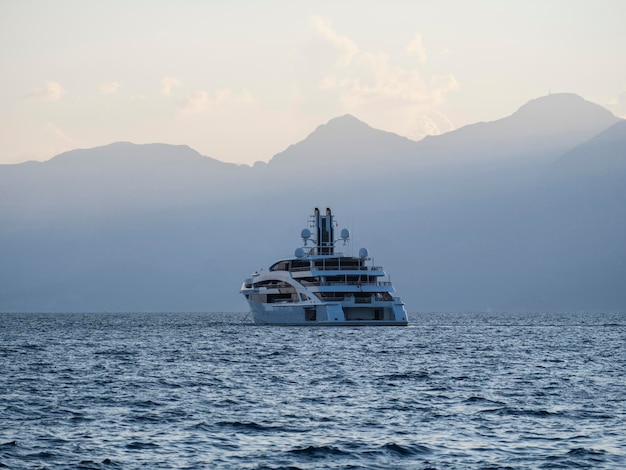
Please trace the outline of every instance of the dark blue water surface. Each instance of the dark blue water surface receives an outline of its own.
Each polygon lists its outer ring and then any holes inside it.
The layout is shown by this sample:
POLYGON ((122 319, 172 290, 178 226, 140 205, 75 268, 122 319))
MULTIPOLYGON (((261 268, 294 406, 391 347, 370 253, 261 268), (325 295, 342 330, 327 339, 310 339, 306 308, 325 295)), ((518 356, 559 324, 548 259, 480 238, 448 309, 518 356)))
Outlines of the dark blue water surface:
POLYGON ((254 326, 245 315, 200 313, 120 314, 0 314, 0 468, 120 468, 382 468, 433 469, 482 468, 626 468, 626 316, 617 313, 527 314, 468 313, 462 314, 414 314, 410 327, 348 328, 254 326))

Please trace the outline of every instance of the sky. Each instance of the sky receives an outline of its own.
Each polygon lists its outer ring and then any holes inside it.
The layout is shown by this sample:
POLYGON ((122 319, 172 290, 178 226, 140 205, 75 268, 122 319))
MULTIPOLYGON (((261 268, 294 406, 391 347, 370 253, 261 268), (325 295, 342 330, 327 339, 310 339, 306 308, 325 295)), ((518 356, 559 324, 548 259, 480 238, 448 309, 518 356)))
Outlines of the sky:
POLYGON ((267 1, 66 1, 0 0, 0 165, 32 160, 43 161, 70 149, 95 147, 115 142, 186 144, 204 155, 228 162, 247 164, 266 160, 304 138, 320 125, 347 112, 374 127, 417 140, 481 121, 491 121, 510 115, 529 100, 552 93, 570 91, 626 119, 626 0, 427 1, 371 1, 365 0, 267 1))

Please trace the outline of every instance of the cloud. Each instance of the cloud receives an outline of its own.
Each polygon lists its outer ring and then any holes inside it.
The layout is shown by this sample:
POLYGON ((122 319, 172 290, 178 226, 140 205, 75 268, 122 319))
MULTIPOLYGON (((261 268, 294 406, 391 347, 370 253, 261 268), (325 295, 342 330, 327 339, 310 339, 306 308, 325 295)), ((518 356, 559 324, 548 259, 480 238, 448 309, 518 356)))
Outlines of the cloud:
POLYGON ((626 119, 626 91, 620 93, 612 98, 606 101, 606 107, 617 116, 623 119, 626 119))
POLYGON ((231 101, 233 94, 232 95, 232 91, 229 87, 224 89, 218 90, 215 95, 216 97, 216 101, 220 103, 226 103, 230 101, 231 101))
POLYGON ((223 88, 215 92, 211 97, 207 91, 201 91, 196 93, 185 100, 178 108, 179 114, 197 114, 205 112, 211 108, 215 108, 219 106, 230 105, 249 105, 254 103, 255 101, 248 90, 244 89, 239 93, 235 93, 229 88, 223 88))
POLYGON ((36 87, 31 90, 24 98, 28 101, 51 101, 49 102, 57 101, 65 94, 65 90, 63 88, 59 83, 52 81, 47 81, 40 87, 36 87))
POLYGON ((43 125, 43 129, 46 133, 51 134, 59 141, 66 144, 72 144, 74 140, 70 137, 58 127, 49 122, 48 122, 43 125))
POLYGON ((40 148, 38 155, 34 156, 36 160, 46 160, 63 152, 76 148, 76 141, 57 126, 47 121, 41 128, 41 132, 37 133, 37 138, 40 148))
POLYGON ((99 91, 100 94, 103 95, 111 94, 115 93, 118 89, 122 87, 122 84, 117 82, 108 82, 101 85, 99 91))
POLYGON ((448 95, 460 87, 452 73, 426 74, 416 68, 415 57, 419 59, 419 66, 428 59, 420 34, 416 34, 408 40, 405 48, 406 56, 391 55, 381 50, 361 50, 354 41, 333 31, 329 21, 316 17, 311 20, 312 32, 318 40, 317 49, 310 40, 294 62, 299 68, 300 76, 297 105, 301 107, 307 107, 309 112, 339 115, 347 113, 353 114, 374 126, 416 139, 432 134, 436 134, 454 129, 453 125, 440 109, 445 103, 448 95), (335 57, 334 61, 328 61, 329 57, 335 57))
POLYGON ((319 35, 336 48, 338 55, 336 61, 336 65, 340 67, 346 66, 350 64, 352 60, 357 54, 359 50, 355 42, 348 38, 349 37, 339 35, 332 29, 330 20, 322 17, 315 16, 311 18, 310 22, 313 28, 317 33, 319 35))
POLYGON ((179 112, 183 114, 196 114, 204 112, 208 109, 209 103, 209 94, 205 91, 200 91, 189 97, 178 107, 179 112))
POLYGON ((175 77, 171 76, 165 76, 161 81, 161 93, 166 96, 169 96, 171 93, 173 88, 181 85, 180 80, 175 77))
POLYGON ((408 55, 416 55, 422 64, 426 61, 426 52, 423 46, 422 41, 422 34, 416 33, 412 39, 406 47, 406 51, 408 55))
POLYGON ((413 129, 413 135, 410 136, 418 139, 429 135, 438 135, 454 129, 454 126, 447 116, 442 113, 435 110, 432 110, 426 113, 421 113, 415 117, 414 123, 416 124, 413 129))
POLYGON ((248 89, 243 89, 242 91, 237 97, 238 102, 242 103, 243 104, 254 104, 256 101, 251 94, 248 89))

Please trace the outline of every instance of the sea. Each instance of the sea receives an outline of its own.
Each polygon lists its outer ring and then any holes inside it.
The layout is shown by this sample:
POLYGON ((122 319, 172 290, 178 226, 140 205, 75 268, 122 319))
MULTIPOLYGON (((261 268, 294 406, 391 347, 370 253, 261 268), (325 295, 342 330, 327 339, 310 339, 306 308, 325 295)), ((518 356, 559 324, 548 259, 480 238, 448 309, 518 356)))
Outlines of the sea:
POLYGON ((413 313, 408 327, 287 327, 254 325, 246 313, 40 313, 0 314, 0 467, 16 469, 430 469, 626 469, 626 315, 622 313, 473 313, 413 313))

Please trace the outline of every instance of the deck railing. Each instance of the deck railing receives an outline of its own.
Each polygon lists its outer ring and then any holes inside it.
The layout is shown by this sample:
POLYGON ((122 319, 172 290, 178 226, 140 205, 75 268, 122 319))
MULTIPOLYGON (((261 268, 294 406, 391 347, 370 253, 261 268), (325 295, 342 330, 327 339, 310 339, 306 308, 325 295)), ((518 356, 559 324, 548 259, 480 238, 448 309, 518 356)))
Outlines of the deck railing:
POLYGON ((299 281, 305 286, 357 286, 361 287, 366 286, 378 286, 385 287, 390 286, 393 284, 389 281, 368 282, 338 281, 334 281, 314 282, 303 280, 299 281))

